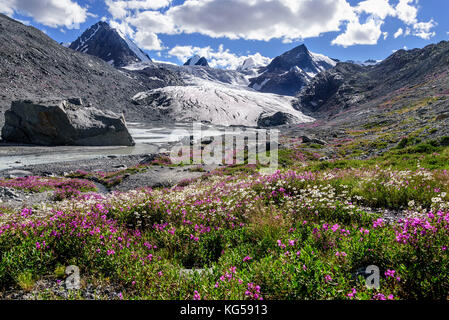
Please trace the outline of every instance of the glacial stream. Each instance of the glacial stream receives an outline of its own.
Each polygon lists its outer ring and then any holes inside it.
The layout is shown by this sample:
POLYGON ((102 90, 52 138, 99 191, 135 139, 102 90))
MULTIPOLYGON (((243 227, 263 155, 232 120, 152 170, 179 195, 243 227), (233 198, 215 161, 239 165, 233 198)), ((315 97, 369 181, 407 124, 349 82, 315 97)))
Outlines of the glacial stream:
MULTIPOLYGON (((128 123, 129 130, 135 141, 136 145, 132 147, 91 147, 69 146, 47 147, 40 146, 16 145, 0 143, 0 170, 10 169, 27 165, 33 165, 60 162, 92 159, 101 157, 146 154, 158 152, 169 144, 177 141, 188 136, 181 131, 187 131, 191 134, 193 130, 192 124, 176 124, 170 125, 154 124, 128 123)), ((214 136, 223 134, 224 128, 203 124, 201 133, 203 137, 214 136)))

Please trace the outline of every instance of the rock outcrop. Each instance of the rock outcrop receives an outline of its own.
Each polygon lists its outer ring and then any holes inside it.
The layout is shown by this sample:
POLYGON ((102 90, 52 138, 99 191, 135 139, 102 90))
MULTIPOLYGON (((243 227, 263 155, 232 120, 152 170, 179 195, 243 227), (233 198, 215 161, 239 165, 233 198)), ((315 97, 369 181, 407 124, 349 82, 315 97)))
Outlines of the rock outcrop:
POLYGON ((271 127, 291 124, 298 123, 298 118, 291 114, 279 111, 271 114, 262 114, 259 118, 257 123, 258 127, 271 127))
POLYGON ((70 99, 77 104, 71 103, 67 100, 43 101, 38 102, 29 100, 21 100, 13 102, 10 109, 5 114, 5 125, 2 130, 2 139, 9 142, 52 146, 59 145, 100 146, 131 146, 135 144, 126 126, 124 117, 108 111, 101 111, 95 108, 82 106, 82 100, 70 99))

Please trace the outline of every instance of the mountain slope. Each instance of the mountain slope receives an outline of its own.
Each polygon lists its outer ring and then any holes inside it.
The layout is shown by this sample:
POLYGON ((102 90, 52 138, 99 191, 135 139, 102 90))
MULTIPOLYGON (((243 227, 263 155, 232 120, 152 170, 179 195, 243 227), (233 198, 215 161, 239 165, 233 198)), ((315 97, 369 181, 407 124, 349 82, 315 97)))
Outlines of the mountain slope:
MULTIPOLYGON (((102 109, 107 109, 119 112, 128 110, 137 114, 139 110, 134 110, 130 98, 138 92, 166 85, 166 83, 152 81, 148 76, 137 73, 130 73, 116 69, 99 58, 71 50, 62 46, 37 29, 26 26, 4 15, 0 14, 0 73, 0 125, 4 124, 3 119, 5 109, 9 108, 12 100, 31 98, 59 98, 82 97, 85 102, 102 109)), ((170 74, 169 70, 161 70, 165 74, 170 74)))
POLYGON ((449 79, 449 42, 442 42, 438 44, 430 45, 422 49, 417 49, 406 51, 401 49, 380 63, 372 66, 362 66, 349 63, 340 63, 334 68, 318 75, 311 82, 298 96, 298 108, 312 112, 331 116, 355 107, 359 108, 377 106, 387 103, 392 100, 400 106, 409 104, 413 100, 436 96, 446 97, 449 93, 448 89, 449 79))
POLYGON ((449 42, 442 42, 422 48, 408 51, 400 50, 377 65, 365 67, 348 63, 340 63, 335 68, 319 74, 298 96, 295 108, 317 119, 316 130, 320 138, 344 147, 344 155, 352 154, 363 159, 367 157, 379 155, 394 148, 397 153, 407 152, 405 147, 424 143, 423 149, 413 149, 423 153, 428 146, 446 142, 449 135, 449 42))
POLYGON ((268 66, 259 69, 260 76, 250 79, 250 87, 262 92, 293 96, 299 92, 303 87, 307 85, 316 74, 329 69, 336 65, 335 61, 323 55, 313 53, 308 50, 305 45, 301 45, 275 58, 268 66))
POLYGON ((127 37, 119 32, 118 30, 112 28, 105 22, 98 22, 85 31, 81 36, 70 45, 71 49, 98 57, 112 65, 118 68, 126 66, 133 63, 140 62, 148 63, 152 60, 127 37))

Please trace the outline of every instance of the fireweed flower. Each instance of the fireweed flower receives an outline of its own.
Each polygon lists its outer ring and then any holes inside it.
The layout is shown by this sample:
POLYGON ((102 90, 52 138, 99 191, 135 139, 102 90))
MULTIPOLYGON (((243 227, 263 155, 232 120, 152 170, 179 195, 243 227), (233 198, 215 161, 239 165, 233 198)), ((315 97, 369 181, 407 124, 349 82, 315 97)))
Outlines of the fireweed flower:
POLYGON ((385 273, 386 278, 394 278, 398 281, 399 281, 402 279, 398 276, 396 276, 396 271, 394 270, 390 270, 388 269, 385 273))
POLYGON ((336 224, 333 226, 332 226, 331 230, 334 232, 338 231, 338 230, 340 227, 340 225, 336 224))
POLYGON ((353 288, 351 292, 347 294, 348 297, 352 299, 354 298, 357 292, 355 288, 353 288))
POLYGON ((193 300, 201 300, 201 297, 199 293, 198 294, 198 290, 197 292, 195 289, 194 294, 193 300))
POLYGON ((384 223, 383 219, 380 218, 376 220, 373 223, 373 228, 383 227, 384 223))

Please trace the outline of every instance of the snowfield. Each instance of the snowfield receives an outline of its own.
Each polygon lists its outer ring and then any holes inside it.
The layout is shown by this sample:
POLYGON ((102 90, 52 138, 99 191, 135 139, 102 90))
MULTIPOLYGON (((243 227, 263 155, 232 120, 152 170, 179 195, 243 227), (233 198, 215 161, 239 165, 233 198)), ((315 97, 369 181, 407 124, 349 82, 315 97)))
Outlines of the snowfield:
POLYGON ((244 126, 256 126, 261 115, 270 115, 280 111, 292 115, 298 123, 312 122, 316 120, 292 108, 293 97, 261 93, 241 86, 219 83, 192 77, 189 86, 172 86, 139 93, 133 97, 134 102, 149 108, 149 112, 158 114, 173 121, 180 122, 202 121, 217 125, 229 126, 233 125, 244 126))

